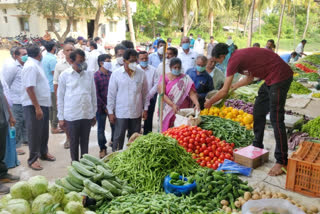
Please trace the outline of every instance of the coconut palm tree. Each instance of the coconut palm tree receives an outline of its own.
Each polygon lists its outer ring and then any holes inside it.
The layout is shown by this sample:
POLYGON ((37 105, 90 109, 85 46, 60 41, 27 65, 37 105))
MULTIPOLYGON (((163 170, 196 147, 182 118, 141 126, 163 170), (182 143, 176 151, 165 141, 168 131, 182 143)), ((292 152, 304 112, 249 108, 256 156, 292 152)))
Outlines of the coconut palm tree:
POLYGON ((277 40, 276 51, 277 53, 279 48, 279 44, 281 33, 282 24, 285 8, 286 4, 286 0, 282 0, 281 3, 281 12, 279 21, 278 30, 278 35, 277 40))
POLYGON ((311 0, 307 0, 308 3, 307 10, 306 23, 303 35, 303 38, 307 37, 306 36, 307 31, 309 23, 309 16, 310 12, 311 0))

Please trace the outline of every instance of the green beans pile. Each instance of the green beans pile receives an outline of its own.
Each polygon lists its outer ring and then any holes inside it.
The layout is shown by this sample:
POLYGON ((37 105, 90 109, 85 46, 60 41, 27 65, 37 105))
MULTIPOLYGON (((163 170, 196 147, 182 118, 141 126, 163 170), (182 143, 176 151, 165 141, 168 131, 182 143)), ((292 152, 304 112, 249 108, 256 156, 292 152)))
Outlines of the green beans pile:
POLYGON ((194 213, 199 213, 197 214, 205 213, 220 214, 225 212, 219 211, 215 208, 211 206, 210 201, 206 201, 205 199, 200 199, 205 202, 205 205, 197 205, 196 201, 191 197, 178 197, 172 194, 166 194, 164 193, 156 194, 145 192, 142 193, 134 194, 123 196, 118 197, 110 202, 108 202, 101 206, 97 212, 97 214, 111 214, 134 213, 155 213, 168 214, 173 213, 177 214, 194 213))
POLYGON ((247 146, 251 144, 254 138, 253 132, 240 125, 240 124, 231 120, 227 120, 219 117, 213 116, 201 116, 201 124, 198 126, 203 129, 210 130, 212 131, 214 136, 219 138, 222 140, 224 140, 229 143, 234 143, 236 148, 241 147, 247 146))
POLYGON ((151 133, 145 136, 142 136, 135 140, 128 149, 118 154, 111 158, 108 164, 111 168, 114 174, 116 174, 120 179, 127 180, 128 184, 133 187, 139 192, 145 191, 154 192, 160 192, 162 189, 162 184, 165 177, 167 175, 174 171, 182 175, 186 175, 194 174, 196 170, 200 168, 200 167, 191 156, 183 147, 179 146, 176 140, 158 133, 151 133))

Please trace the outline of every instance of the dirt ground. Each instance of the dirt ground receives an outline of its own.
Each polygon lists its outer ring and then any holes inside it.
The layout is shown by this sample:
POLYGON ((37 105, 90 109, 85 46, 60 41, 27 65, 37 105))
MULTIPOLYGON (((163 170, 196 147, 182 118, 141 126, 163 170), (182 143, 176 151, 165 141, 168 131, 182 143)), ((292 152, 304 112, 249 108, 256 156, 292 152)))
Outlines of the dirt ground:
MULTIPOLYGON (((29 168, 27 164, 28 152, 28 147, 24 146, 22 148, 27 154, 18 157, 21 163, 21 165, 13 169, 10 169, 9 172, 16 175, 20 175, 21 180, 26 180, 32 176, 39 175, 44 175, 50 182, 54 182, 56 178, 67 176, 67 166, 69 166, 71 161, 69 150, 63 149, 63 144, 65 140, 65 134, 60 134, 52 135, 50 132, 49 143, 49 152, 55 156, 57 160, 54 162, 49 162, 41 161, 41 165, 45 168, 41 171, 34 171, 29 168)), ((242 178, 249 181, 250 185, 256 188, 274 191, 275 192, 282 192, 293 198, 294 200, 307 207, 314 206, 318 206, 320 210, 320 199, 308 197, 292 192, 285 190, 286 175, 284 175, 277 177, 271 177, 266 174, 275 162, 273 153, 274 153, 275 142, 272 129, 268 128, 265 132, 265 147, 269 152, 269 162, 258 168, 253 170, 252 176, 242 178)), ((97 128, 96 126, 91 129, 89 147, 89 153, 95 156, 98 156, 99 149, 97 141, 97 128)), ((305 108, 305 114, 312 113, 312 116, 320 116, 320 102, 313 102, 305 108)), ((0 50, 0 68, 2 65, 2 61, 8 57, 8 52, 0 50)), ((110 140, 111 134, 109 125, 107 125, 105 131, 108 141, 110 140)), ((154 124, 154 131, 157 131, 157 118, 155 115, 154 124)), ((110 152, 112 148, 108 147, 108 152, 110 152)), ((300 109, 294 109, 298 111, 300 109)))

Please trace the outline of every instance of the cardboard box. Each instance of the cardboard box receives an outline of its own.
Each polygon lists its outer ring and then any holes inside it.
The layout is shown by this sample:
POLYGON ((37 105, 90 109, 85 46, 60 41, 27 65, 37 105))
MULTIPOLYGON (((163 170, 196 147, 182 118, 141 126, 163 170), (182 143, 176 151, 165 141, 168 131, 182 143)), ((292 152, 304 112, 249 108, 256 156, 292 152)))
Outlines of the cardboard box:
POLYGON ((262 165, 269 160, 269 153, 267 150, 255 147, 251 145, 246 147, 245 147, 238 150, 234 152, 234 160, 235 162, 248 167, 252 168, 256 168, 262 165))

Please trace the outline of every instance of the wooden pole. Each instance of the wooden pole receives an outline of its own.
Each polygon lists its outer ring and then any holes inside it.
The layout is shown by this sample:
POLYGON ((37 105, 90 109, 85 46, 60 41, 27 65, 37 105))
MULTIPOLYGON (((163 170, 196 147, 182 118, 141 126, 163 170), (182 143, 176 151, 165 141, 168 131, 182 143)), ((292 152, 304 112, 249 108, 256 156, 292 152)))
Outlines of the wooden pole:
POLYGON ((159 120, 160 127, 159 131, 161 134, 163 126, 162 120, 163 122, 163 115, 164 101, 165 87, 165 76, 166 72, 165 69, 166 65, 165 64, 167 48, 167 44, 164 48, 163 55, 163 62, 162 60, 163 66, 162 77, 162 81, 161 86, 162 84, 161 90, 160 99, 159 120))

